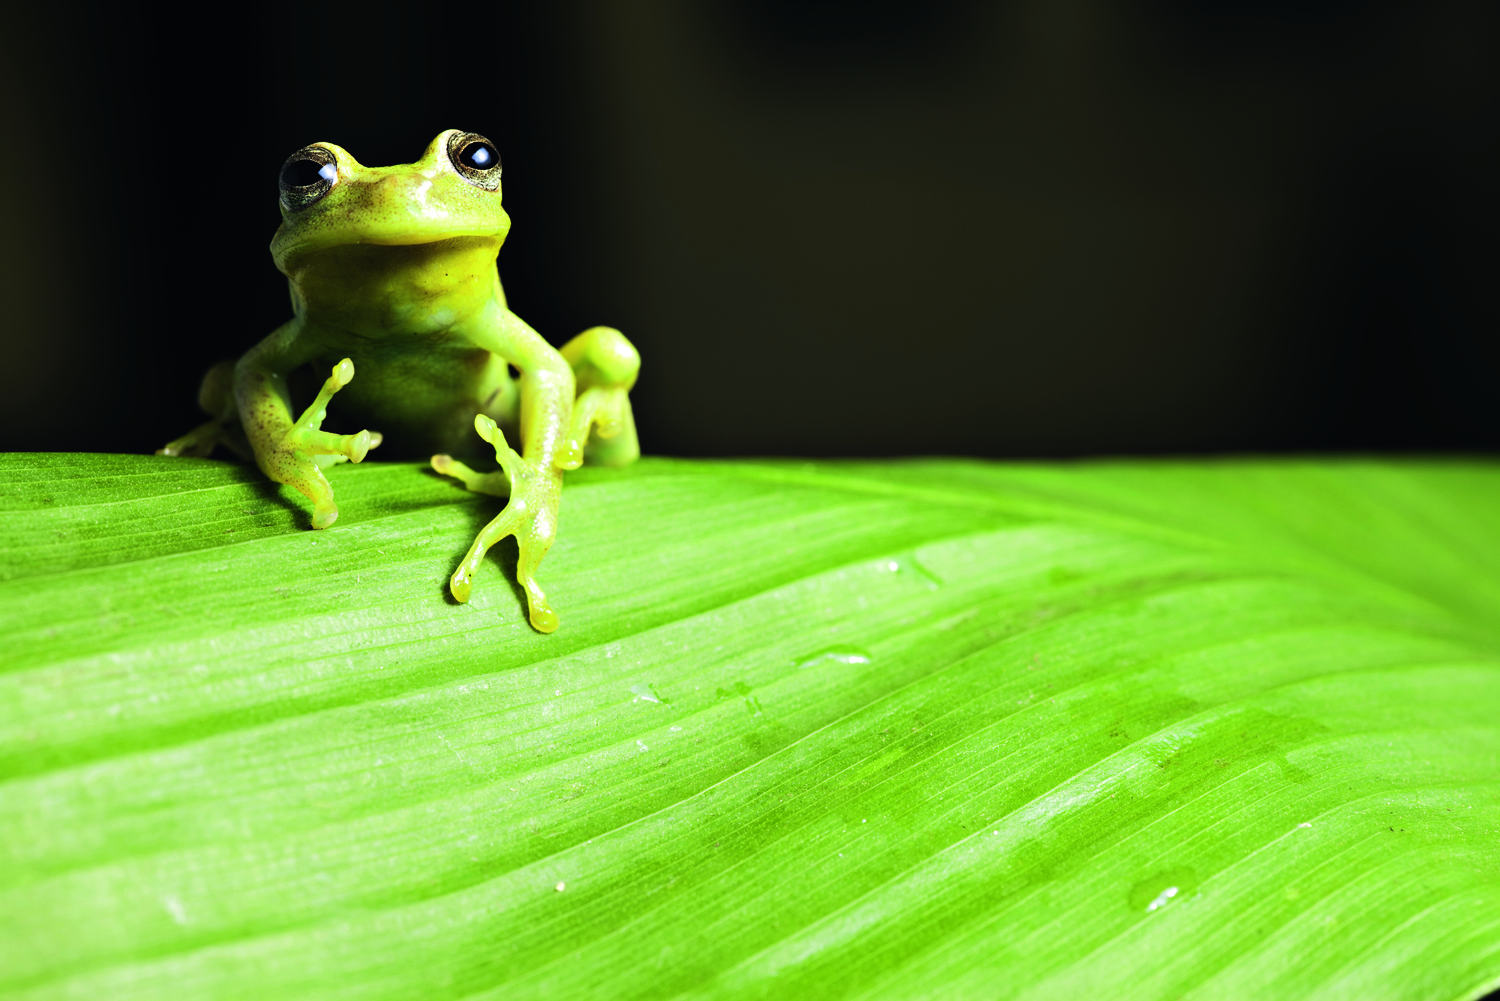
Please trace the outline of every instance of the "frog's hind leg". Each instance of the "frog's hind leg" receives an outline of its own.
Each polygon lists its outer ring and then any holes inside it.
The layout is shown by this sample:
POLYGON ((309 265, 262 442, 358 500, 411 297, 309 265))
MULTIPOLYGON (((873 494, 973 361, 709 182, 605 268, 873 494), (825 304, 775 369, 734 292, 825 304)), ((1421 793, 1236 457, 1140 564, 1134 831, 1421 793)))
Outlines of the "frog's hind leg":
POLYGON ((156 451, 157 455, 207 457, 221 444, 243 459, 253 459, 253 452, 239 424, 233 391, 234 361, 224 361, 214 366, 205 376, 200 386, 199 405, 212 419, 156 451))
POLYGON ((588 464, 615 467, 628 465, 639 458, 640 452, 636 428, 626 389, 594 386, 584 391, 575 402, 571 427, 571 440, 584 442, 583 458, 588 464), (597 425, 590 437, 589 430, 591 424, 597 425))
POLYGON ((633 414, 628 395, 638 376, 640 361, 638 352, 618 330, 600 326, 583 332, 562 347, 560 352, 573 369, 578 390, 569 426, 568 443, 559 455, 558 468, 575 469, 587 459, 592 464, 622 466, 633 462, 640 454, 633 414))

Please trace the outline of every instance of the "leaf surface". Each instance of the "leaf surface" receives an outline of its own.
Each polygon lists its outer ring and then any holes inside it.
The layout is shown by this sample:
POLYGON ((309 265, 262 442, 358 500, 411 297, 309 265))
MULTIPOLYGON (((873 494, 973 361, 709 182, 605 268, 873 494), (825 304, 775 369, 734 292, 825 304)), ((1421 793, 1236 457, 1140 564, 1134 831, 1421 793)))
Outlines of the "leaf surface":
POLYGON ((1489 462, 742 463, 645 460, 632 470, 570 473, 559 536, 540 577, 564 622, 550 637, 531 631, 504 544, 463 606, 446 596, 446 577, 500 501, 471 495, 414 466, 371 463, 332 471, 342 519, 329 531, 310 532, 302 500, 246 467, 203 460, 97 455, 3 455, 0 466, 0 996, 8 998, 552 998, 779 997, 1474 998, 1500 982, 1500 466, 1489 462))

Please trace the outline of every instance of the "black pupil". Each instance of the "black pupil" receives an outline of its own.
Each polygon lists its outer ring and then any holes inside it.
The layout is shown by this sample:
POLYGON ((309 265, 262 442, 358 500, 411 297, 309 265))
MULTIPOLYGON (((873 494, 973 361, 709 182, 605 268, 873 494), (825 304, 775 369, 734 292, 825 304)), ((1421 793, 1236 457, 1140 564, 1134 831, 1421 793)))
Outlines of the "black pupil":
POLYGON ((476 170, 488 170, 498 165, 499 159, 497 151, 487 143, 479 142, 473 142, 464 147, 459 156, 460 161, 466 166, 476 170))
POLYGON ((309 159, 299 159, 287 164, 283 169, 281 176, 282 184, 289 187, 305 187, 320 183, 321 179, 319 172, 325 164, 309 159))

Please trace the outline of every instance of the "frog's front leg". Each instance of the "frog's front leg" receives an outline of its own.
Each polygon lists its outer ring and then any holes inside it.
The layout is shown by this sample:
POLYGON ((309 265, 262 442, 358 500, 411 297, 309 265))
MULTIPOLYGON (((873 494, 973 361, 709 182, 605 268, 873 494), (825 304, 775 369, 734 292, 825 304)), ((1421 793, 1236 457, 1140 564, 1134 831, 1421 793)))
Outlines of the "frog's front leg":
POLYGON ((510 448, 491 419, 482 414, 475 417, 476 431, 494 447, 503 471, 483 477, 446 456, 433 456, 433 468, 461 478, 470 489, 510 496, 506 508, 478 536, 450 583, 450 591, 459 602, 468 600, 474 577, 488 548, 507 535, 515 535, 520 551, 516 577, 527 593, 530 623, 540 632, 551 633, 559 623, 535 577, 536 569, 555 539, 564 465, 563 459, 575 392, 572 367, 550 344, 503 305, 496 278, 496 298, 487 312, 464 331, 470 340, 515 366, 521 373, 519 389, 519 422, 523 448, 519 454, 510 448))
POLYGON ((577 469, 587 457, 590 462, 610 466, 625 466, 639 457, 639 445, 628 395, 638 376, 640 364, 639 353, 618 330, 600 326, 583 332, 562 347, 560 353, 573 369, 577 391, 569 427, 568 439, 558 463, 565 469, 577 469), (591 429, 595 439, 590 441, 591 429))
POLYGON ((353 362, 346 357, 335 366, 315 400, 297 420, 292 420, 283 372, 295 366, 276 364, 285 359, 266 349, 264 344, 245 356, 235 370, 235 387, 242 427, 253 449, 258 466, 273 480, 294 487, 314 504, 312 527, 320 529, 330 526, 339 517, 331 488, 322 469, 339 461, 360 462, 381 439, 367 430, 351 435, 338 435, 320 430, 329 400, 355 377, 353 362))
MULTIPOLYGON (((469 600, 474 577, 489 548, 507 536, 516 536, 518 547, 517 580, 527 592, 529 622, 540 632, 555 632, 559 622, 534 574, 556 538, 558 505, 562 486, 562 471, 554 467, 529 464, 510 447, 495 422, 481 413, 475 417, 475 430, 492 445, 502 469, 499 473, 476 474, 450 458, 448 470, 441 469, 437 460, 446 456, 434 457, 434 467, 460 477, 471 490, 479 488, 468 479, 475 476, 479 486, 498 486, 503 476, 504 494, 511 497, 505 509, 479 533, 450 582, 451 593, 460 603, 469 600)), ((501 493, 496 489, 485 489, 480 492, 501 493)))

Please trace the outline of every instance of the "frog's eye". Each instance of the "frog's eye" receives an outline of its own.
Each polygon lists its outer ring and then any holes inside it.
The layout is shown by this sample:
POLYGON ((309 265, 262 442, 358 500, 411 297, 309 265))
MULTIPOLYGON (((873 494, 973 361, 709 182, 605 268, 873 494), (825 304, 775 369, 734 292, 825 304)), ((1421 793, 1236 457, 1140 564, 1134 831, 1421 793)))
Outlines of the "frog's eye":
POLYGON ((491 142, 480 134, 456 132, 450 135, 448 142, 448 157, 456 172, 476 186, 492 191, 499 190, 501 177, 501 162, 499 154, 491 142))
POLYGON ((294 153, 285 161, 280 174, 279 183, 282 203, 289 212, 306 208, 326 195, 337 180, 338 172, 335 156, 330 150, 320 146, 308 146, 294 153))
POLYGON ((479 171, 487 170, 498 162, 498 153, 487 142, 471 142, 460 151, 460 161, 466 166, 479 171))

